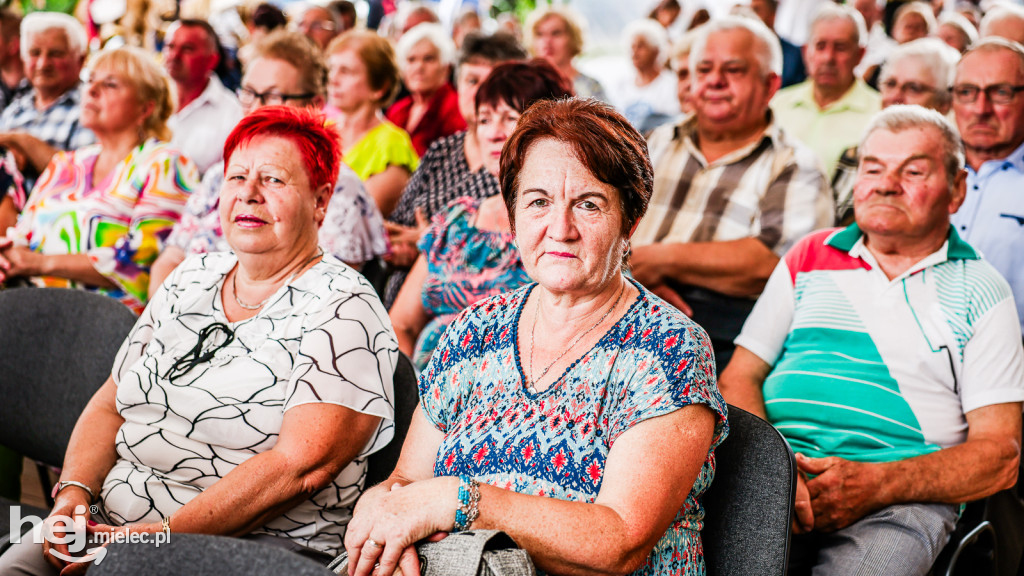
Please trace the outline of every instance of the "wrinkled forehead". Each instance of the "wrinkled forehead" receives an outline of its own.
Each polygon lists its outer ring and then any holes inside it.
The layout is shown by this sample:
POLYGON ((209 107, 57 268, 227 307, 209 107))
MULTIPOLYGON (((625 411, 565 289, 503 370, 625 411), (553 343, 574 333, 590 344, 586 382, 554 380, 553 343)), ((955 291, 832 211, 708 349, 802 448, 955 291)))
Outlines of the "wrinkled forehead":
POLYGON ((331 19, 330 14, 324 8, 318 7, 313 7, 303 12, 302 21, 305 23, 319 22, 330 21, 331 19))
POLYGON ((1004 47, 996 45, 977 50, 969 53, 962 58, 956 69, 956 82, 979 83, 973 80, 985 80, 978 85, 988 85, 1002 83, 1020 84, 1024 82, 1024 56, 1004 47))
POLYGON ((867 160, 877 160, 887 165, 898 166, 913 158, 924 158, 941 165, 945 159, 942 145, 935 145, 942 142, 942 135, 937 128, 927 125, 909 127, 901 130, 892 130, 885 128, 877 128, 870 133, 859 148, 858 153, 862 164, 867 160))
POLYGON ((924 58, 916 55, 910 55, 890 62, 883 66, 881 77, 883 81, 887 79, 893 79, 901 83, 910 81, 926 83, 935 86, 939 85, 933 69, 928 64, 924 58))
POLYGON ((43 30, 38 33, 31 36, 29 45, 29 49, 41 49, 45 48, 62 50, 66 51, 70 50, 70 43, 66 33, 62 28, 56 27, 43 30))
POLYGON ((840 17, 823 19, 816 23, 811 31, 810 42, 812 45, 820 41, 842 42, 855 43, 858 34, 857 27, 854 22, 846 18, 840 17))

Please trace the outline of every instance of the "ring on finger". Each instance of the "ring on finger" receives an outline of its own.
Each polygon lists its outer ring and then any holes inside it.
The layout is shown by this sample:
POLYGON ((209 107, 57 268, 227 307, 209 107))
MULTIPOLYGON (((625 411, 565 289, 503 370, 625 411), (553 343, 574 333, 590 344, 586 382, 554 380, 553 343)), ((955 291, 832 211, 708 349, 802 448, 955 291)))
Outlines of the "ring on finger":
POLYGON ((367 539, 365 543, 365 546, 369 546, 375 548, 382 548, 382 545, 371 538, 372 539, 367 539))

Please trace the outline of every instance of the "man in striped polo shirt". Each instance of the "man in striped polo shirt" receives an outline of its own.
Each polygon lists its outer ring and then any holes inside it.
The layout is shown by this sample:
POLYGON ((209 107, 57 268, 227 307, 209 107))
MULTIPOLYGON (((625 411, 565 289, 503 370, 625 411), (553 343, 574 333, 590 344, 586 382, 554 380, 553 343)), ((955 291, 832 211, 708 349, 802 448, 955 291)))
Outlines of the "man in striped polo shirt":
POLYGON ((733 341, 780 256, 805 234, 833 223, 833 202, 830 188, 813 153, 787 137, 774 121, 767 105, 779 86, 782 60, 778 39, 761 21, 729 15, 702 26, 693 43, 690 55, 694 115, 654 131, 649 140, 655 180, 650 206, 633 235, 630 265, 634 278, 702 325, 710 336, 718 368, 724 368, 732 352, 733 341))
POLYGON ((860 146, 861 156, 854 192, 855 225, 814 233, 801 240, 778 265, 736 342, 738 349, 719 382, 726 400, 772 421, 796 451, 799 474, 794 532, 808 534, 795 540, 794 568, 798 574, 801 560, 818 567, 814 574, 925 574, 943 547, 959 515, 959 504, 1014 486, 1017 477, 1024 382, 1024 352, 1012 294, 1006 281, 950 227, 950 216, 965 199, 964 150, 954 127, 939 113, 916 106, 890 106, 874 120, 860 146))

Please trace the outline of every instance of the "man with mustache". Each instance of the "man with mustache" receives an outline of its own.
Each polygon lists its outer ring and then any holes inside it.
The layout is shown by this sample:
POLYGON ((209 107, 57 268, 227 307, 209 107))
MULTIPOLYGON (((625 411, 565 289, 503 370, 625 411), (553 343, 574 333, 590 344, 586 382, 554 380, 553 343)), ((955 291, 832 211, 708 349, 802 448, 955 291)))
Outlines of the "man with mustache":
POLYGON ((805 64, 809 77, 806 81, 779 91, 771 103, 777 122, 786 132, 795 137, 817 153, 827 174, 833 173, 837 162, 844 150, 856 144, 864 128, 881 108, 880 95, 855 76, 854 70, 864 55, 867 34, 863 19, 858 11, 849 6, 826 4, 818 12, 810 26, 810 41, 803 47, 805 64))
POLYGON ((920 575, 927 573, 952 532, 962 504, 1014 486, 1018 475, 1024 383, 1024 350, 1010 286, 950 225, 950 216, 964 201, 966 175, 960 138, 951 122, 936 111, 913 105, 894 105, 879 113, 862 141, 854 201, 856 223, 846 228, 818 231, 799 241, 777 266, 736 341, 737 349, 718 384, 726 400, 773 423, 794 449, 799 474, 796 491, 794 533, 789 574, 813 574, 920 575))
POLYGON ((958 66, 953 87, 953 109, 966 152, 967 174, 967 194, 963 207, 952 217, 958 233, 983 253, 988 261, 1007 279, 1013 289, 1019 319, 1024 327, 1024 183, 1024 85, 1024 50, 1019 44, 999 38, 987 38, 977 44, 963 56, 958 66))
POLYGON ((812 152, 786 137, 773 120, 768 103, 781 83, 782 56, 777 36, 758 20, 730 15, 704 25, 694 39, 689 58, 694 114, 682 120, 656 129, 649 139, 655 182, 649 209, 633 234, 630 264, 634 278, 702 325, 711 338, 718 367, 724 367, 732 351, 733 341, 780 256, 807 232, 832 224, 832 194, 812 152))

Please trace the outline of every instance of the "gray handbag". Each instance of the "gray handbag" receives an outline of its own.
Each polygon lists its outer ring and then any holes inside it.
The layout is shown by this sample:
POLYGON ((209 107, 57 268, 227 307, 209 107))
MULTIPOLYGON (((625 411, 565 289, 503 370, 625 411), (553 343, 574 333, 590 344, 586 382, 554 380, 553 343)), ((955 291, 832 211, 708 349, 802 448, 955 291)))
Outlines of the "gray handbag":
MULTIPOLYGON (((437 542, 426 542, 417 545, 421 576, 536 576, 536 571, 528 554, 525 550, 518 548, 512 538, 503 532, 494 530, 471 530, 452 534, 437 542)), ((347 574, 348 566, 347 554, 343 553, 329 564, 328 568, 337 574, 347 574)))

